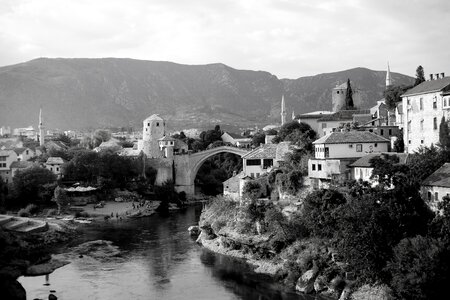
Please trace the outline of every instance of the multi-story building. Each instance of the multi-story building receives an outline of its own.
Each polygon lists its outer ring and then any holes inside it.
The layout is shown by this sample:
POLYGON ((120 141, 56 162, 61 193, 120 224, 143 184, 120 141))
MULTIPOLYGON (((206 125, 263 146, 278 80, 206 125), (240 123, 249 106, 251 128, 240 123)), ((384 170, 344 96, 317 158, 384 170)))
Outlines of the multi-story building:
POLYGON ((444 197, 450 197, 450 163, 445 163, 442 167, 437 170, 423 181, 421 185, 421 190, 422 196, 425 200, 431 209, 435 211, 438 210, 438 203, 441 202, 444 197))
POLYGON ((346 180, 351 178, 349 165, 358 159, 370 153, 383 152, 388 152, 390 143, 389 140, 373 133, 364 131, 352 131, 348 132, 333 132, 324 136, 313 142, 315 150, 315 158, 308 161, 308 175, 311 180, 312 186, 316 188, 327 187, 331 184, 346 180))
POLYGON ((17 161, 17 155, 15 151, 11 150, 0 150, 0 176, 4 182, 8 183, 11 181, 12 177, 11 171, 10 167, 13 162, 17 161))
POLYGON ((447 122, 450 117, 450 77, 445 77, 443 72, 440 77, 437 73, 436 79, 423 82, 408 91, 402 95, 403 121, 403 127, 405 147, 405 151, 409 153, 413 153, 421 147, 430 147, 432 144, 435 145, 439 142, 439 125, 443 117, 447 122))

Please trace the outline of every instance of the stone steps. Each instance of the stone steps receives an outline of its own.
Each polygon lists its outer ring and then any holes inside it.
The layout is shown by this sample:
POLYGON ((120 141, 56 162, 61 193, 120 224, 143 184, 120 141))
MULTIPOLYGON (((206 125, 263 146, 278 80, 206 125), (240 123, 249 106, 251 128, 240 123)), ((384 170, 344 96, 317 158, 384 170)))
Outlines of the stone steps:
POLYGON ((0 226, 7 230, 25 233, 29 233, 40 232, 48 230, 48 226, 47 222, 40 220, 36 220, 29 218, 21 217, 17 217, 5 215, 0 215, 0 226))

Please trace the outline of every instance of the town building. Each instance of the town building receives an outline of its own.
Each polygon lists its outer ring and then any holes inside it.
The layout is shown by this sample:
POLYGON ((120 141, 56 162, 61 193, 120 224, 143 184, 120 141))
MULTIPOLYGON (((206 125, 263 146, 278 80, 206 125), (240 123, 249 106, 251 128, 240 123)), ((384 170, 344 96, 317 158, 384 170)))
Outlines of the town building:
POLYGON ((351 168, 351 173, 352 179, 359 181, 360 180, 368 182, 372 184, 373 186, 378 184, 378 180, 372 178, 373 167, 371 163, 371 159, 378 157, 385 158, 394 156, 398 158, 398 163, 406 164, 408 158, 408 154, 404 153, 385 152, 381 153, 372 153, 364 156, 360 158, 348 166, 351 168))
POLYGON ((437 211, 438 209, 438 203, 441 202, 444 197, 450 197, 450 163, 445 163, 445 164, 424 180, 421 185, 421 191, 422 197, 427 203, 432 210, 437 211))
POLYGON ((358 159, 370 153, 379 152, 389 152, 390 141, 387 139, 370 132, 362 131, 350 131, 348 132, 333 132, 326 135, 313 142, 315 153, 315 158, 308 160, 308 175, 311 180, 312 186, 316 188, 328 187, 331 184, 337 183, 351 178, 349 165, 358 159))
POLYGON ((22 148, 14 148, 13 151, 16 152, 18 161, 27 161, 32 158, 36 156, 36 155, 35 151, 30 148, 20 147, 22 148))
POLYGON ((405 146, 405 151, 409 153, 413 153, 421 147, 428 147, 435 145, 439 142, 439 127, 442 117, 448 122, 450 115, 450 77, 446 77, 442 74, 436 74, 436 80, 432 76, 429 81, 425 81, 404 93, 401 97, 402 98, 403 118, 403 130, 405 146))
POLYGON ((6 183, 12 182, 11 181, 12 177, 11 170, 11 164, 16 161, 17 161, 17 155, 15 151, 11 150, 0 150, 0 176, 2 180, 6 183))
POLYGON ((323 131, 323 128, 321 128, 322 124, 317 121, 319 120, 326 115, 329 115, 334 113, 330 111, 315 111, 307 113, 298 115, 297 118, 298 122, 306 123, 307 124, 320 136, 323 131))
POLYGON ((56 175, 58 179, 61 178, 62 174, 62 167, 65 162, 61 157, 49 157, 46 162, 45 165, 46 168, 51 171, 56 175))
POLYGON ((243 171, 244 175, 253 178, 258 178, 263 174, 269 172, 273 168, 279 167, 280 163, 285 160, 285 155, 292 152, 293 146, 288 142, 280 142, 282 143, 274 144, 270 143, 268 144, 264 144, 253 150, 242 157, 243 163, 243 171))
POLYGON ((319 137, 322 137, 337 130, 346 124, 361 124, 366 123, 372 120, 372 115, 370 114, 370 110, 340 110, 342 111, 335 112, 331 114, 328 114, 317 120, 318 124, 318 129, 317 133, 319 137))
POLYGON ((163 158, 163 153, 160 148, 159 140, 165 136, 165 122, 158 114, 154 114, 147 118, 143 122, 143 136, 141 140, 138 140, 138 152, 142 151, 147 157, 152 158, 163 158))
POLYGON ((22 171, 26 169, 30 168, 36 165, 38 165, 34 163, 29 161, 15 161, 11 163, 10 168, 11 179, 14 178, 18 171, 22 171))
POLYGON ((229 143, 235 146, 239 147, 248 148, 251 146, 252 140, 251 138, 246 138, 237 134, 232 133, 228 132, 224 132, 221 137, 221 138, 224 143, 229 143))

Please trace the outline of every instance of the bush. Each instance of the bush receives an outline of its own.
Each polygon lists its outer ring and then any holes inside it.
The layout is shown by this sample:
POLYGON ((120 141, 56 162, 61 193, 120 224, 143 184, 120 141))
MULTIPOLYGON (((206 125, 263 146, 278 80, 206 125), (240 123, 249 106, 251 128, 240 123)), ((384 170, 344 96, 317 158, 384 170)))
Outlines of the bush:
POLYGON ((30 215, 29 211, 28 211, 24 208, 20 209, 18 212, 18 216, 21 217, 29 217, 30 215))

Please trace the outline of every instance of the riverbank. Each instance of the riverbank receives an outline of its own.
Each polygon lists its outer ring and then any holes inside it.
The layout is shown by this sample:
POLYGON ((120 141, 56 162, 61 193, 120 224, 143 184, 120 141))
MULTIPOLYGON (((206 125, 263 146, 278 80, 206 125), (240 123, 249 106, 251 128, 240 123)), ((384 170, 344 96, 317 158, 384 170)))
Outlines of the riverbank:
POLYGON ((307 232, 302 231, 301 217, 296 210, 288 212, 293 207, 286 207, 276 203, 263 202, 250 204, 237 203, 220 199, 207 206, 202 212, 199 223, 200 232, 197 241, 206 248, 214 252, 245 260, 248 264, 254 267, 254 272, 265 274, 270 276, 288 288, 299 293, 316 295, 319 299, 372 299, 364 297, 374 294, 378 295, 378 299, 391 299, 389 289, 385 286, 358 285, 356 276, 348 268, 332 245, 330 240, 309 237, 307 232), (355 298, 351 295, 360 295, 355 298))

